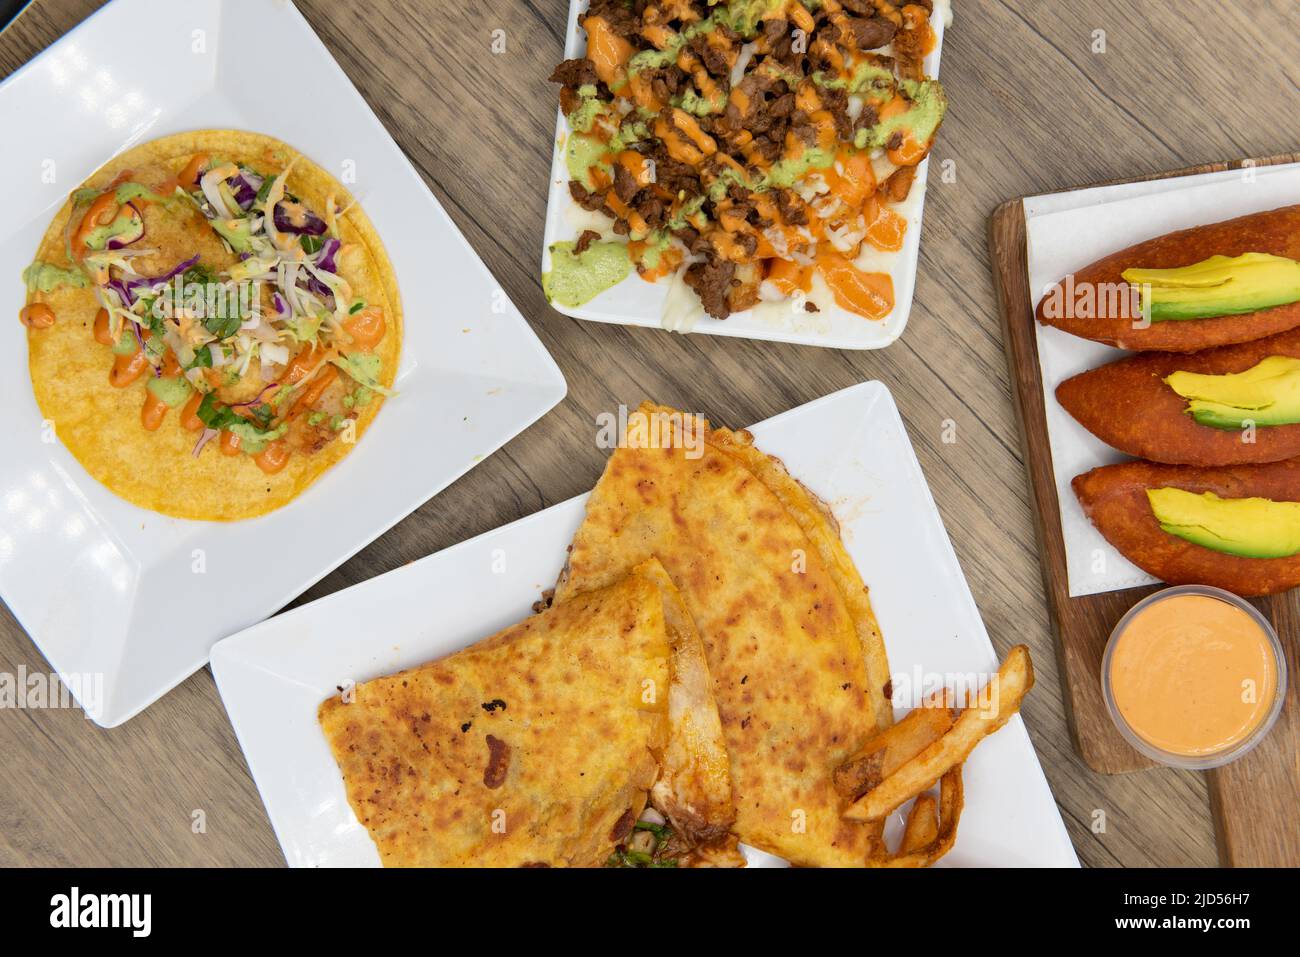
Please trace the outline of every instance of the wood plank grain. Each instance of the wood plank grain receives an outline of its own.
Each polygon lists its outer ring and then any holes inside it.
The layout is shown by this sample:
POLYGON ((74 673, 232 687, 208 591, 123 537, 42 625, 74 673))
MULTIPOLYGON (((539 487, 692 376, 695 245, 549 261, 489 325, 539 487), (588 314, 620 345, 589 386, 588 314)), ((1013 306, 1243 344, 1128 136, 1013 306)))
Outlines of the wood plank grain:
POLYGON ((1247 756, 1229 765, 1209 772, 1211 805, 1215 822, 1220 858, 1224 866, 1251 867, 1300 867, 1300 685, 1295 678, 1300 672, 1300 597, 1294 592, 1255 602, 1270 619, 1281 638, 1290 678, 1284 708, 1270 734, 1247 756))
MULTIPOLYGON (((1151 768, 1155 764, 1129 746, 1115 728, 1102 699, 1099 678, 1104 647, 1118 619, 1139 600, 1162 586, 1152 586, 1074 598, 1070 598, 1056 482, 1052 464, 1026 259, 1026 225, 1021 198, 1002 203, 989 219, 989 245, 998 309, 1002 318, 1008 363, 1026 455, 1024 461, 1035 508, 1034 515, 1048 597, 1053 610, 1058 657, 1065 674, 1065 701, 1075 745, 1091 769, 1110 774, 1151 768)), ((1295 747, 1300 708, 1300 692, 1293 681, 1288 690, 1288 705, 1271 735, 1245 759, 1207 774, 1222 863, 1236 866, 1300 866, 1300 764, 1295 747)), ((1293 592, 1256 602, 1274 624, 1293 658, 1300 611, 1300 596, 1293 592)), ((1259 159, 1210 164, 1101 184, 1171 178, 1240 167, 1246 161, 1258 167, 1300 161, 1300 154, 1283 154, 1259 159)))
MULTIPOLYGON (((926 205, 916 297, 904 339, 883 353, 852 353, 581 323, 555 314, 546 304, 537 278, 556 95, 545 79, 561 55, 567 0, 489 0, 461 5, 404 0, 345 4, 300 0, 298 6, 563 368, 571 388, 562 406, 305 593, 296 603, 320 597, 584 491, 598 478, 606 454, 594 442, 594 414, 650 397, 742 426, 866 379, 884 380, 894 394, 993 641, 1000 652, 1023 640, 1035 654, 1038 687, 1025 704, 1024 717, 1080 858, 1094 866, 1211 865, 1217 860, 1204 776, 1162 770, 1111 778, 1091 772, 1071 747, 1052 636, 986 249, 981 241, 989 211, 1005 197, 1233 155, 1262 155, 1294 147, 1294 132, 1276 119, 1300 114, 1287 0, 1225 6, 1211 0, 1136 5, 1127 0, 1047 4, 1024 0, 956 0, 955 23, 946 36, 941 73, 952 104, 936 147, 926 205), (491 30, 506 30, 506 52, 490 53, 491 30), (1097 29, 1106 30, 1107 53, 1090 52, 1097 29), (1152 36, 1179 56, 1152 58, 1152 36)), ((206 669, 121 729, 107 733, 68 713, 0 711, 0 748, 11 771, 0 780, 0 864, 279 864, 283 861, 206 669), (190 834, 189 815, 199 806, 209 809, 207 835, 190 834)), ((0 38, 0 78, 16 69, 99 6, 94 0, 37 0, 0 38)), ((44 668, 43 659, 7 611, 0 608, 0 669, 44 668)))

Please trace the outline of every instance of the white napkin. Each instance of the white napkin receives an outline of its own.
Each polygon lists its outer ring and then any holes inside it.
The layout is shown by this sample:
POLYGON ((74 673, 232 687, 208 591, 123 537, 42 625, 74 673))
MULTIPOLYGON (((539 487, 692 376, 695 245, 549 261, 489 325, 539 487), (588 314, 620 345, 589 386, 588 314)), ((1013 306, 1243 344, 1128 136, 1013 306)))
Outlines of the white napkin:
MULTIPOLYGON (((1062 277, 1114 251, 1167 232, 1300 202, 1300 163, 1103 187, 1024 198, 1023 206, 1027 224, 1028 280, 1035 307, 1047 288, 1062 277)), ((1069 484, 1072 478, 1097 466, 1123 460, 1124 456, 1085 431, 1055 400, 1055 388, 1066 378, 1130 354, 1035 323, 1051 454, 1060 507, 1070 597, 1134 587, 1155 581, 1112 548, 1085 517, 1069 484)))

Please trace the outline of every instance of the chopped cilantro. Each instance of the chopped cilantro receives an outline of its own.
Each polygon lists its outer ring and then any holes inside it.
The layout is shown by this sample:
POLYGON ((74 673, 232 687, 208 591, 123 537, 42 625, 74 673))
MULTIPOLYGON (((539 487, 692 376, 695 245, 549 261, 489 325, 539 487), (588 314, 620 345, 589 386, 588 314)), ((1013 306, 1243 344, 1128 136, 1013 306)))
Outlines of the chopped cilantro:
POLYGON ((212 358, 209 345, 205 344, 195 351, 193 360, 186 368, 212 368, 212 358))
POLYGON ((240 417, 227 406, 220 404, 217 400, 215 394, 210 392, 205 395, 196 412, 197 417, 203 422, 206 427, 219 430, 223 429, 236 422, 241 421, 240 417))
POLYGON ((184 284, 194 283, 201 284, 206 284, 215 282, 217 278, 215 273, 208 267, 200 262, 186 269, 182 275, 184 284))

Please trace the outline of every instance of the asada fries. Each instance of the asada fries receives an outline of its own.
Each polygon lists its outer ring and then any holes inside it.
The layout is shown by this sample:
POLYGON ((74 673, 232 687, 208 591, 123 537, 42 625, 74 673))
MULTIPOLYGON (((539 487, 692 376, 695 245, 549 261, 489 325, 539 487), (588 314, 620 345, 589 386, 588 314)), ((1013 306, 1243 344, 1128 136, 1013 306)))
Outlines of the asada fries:
MULTIPOLYGON (((962 764, 980 741, 1002 727, 1018 710, 1025 694, 1032 688, 1034 679, 1031 659, 1026 645, 1019 645, 1012 649, 996 675, 981 693, 979 703, 964 709, 943 735, 899 765, 845 809, 843 816, 848 820, 863 821, 880 819, 929 788, 962 764)), ((882 764, 890 754, 886 746, 882 764)), ((913 717, 909 715, 897 727, 913 717)))
POLYGON ((833 780, 837 791, 846 799, 852 801, 874 788, 948 732, 961 711, 954 707, 955 695, 950 689, 944 689, 870 741, 834 771, 833 780))

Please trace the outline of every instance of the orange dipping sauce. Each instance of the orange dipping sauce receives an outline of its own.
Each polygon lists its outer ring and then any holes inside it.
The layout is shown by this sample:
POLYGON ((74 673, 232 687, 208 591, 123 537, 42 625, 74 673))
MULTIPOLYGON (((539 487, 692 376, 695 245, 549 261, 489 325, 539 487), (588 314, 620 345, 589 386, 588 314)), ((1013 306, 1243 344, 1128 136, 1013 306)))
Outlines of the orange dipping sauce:
POLYGON ((1112 637, 1105 664, 1109 704, 1136 737, 1158 751, 1191 759, 1207 759, 1237 747, 1271 721, 1278 698, 1279 683, 1285 680, 1273 637, 1249 611, 1212 595, 1170 591, 1134 609, 1112 637))

